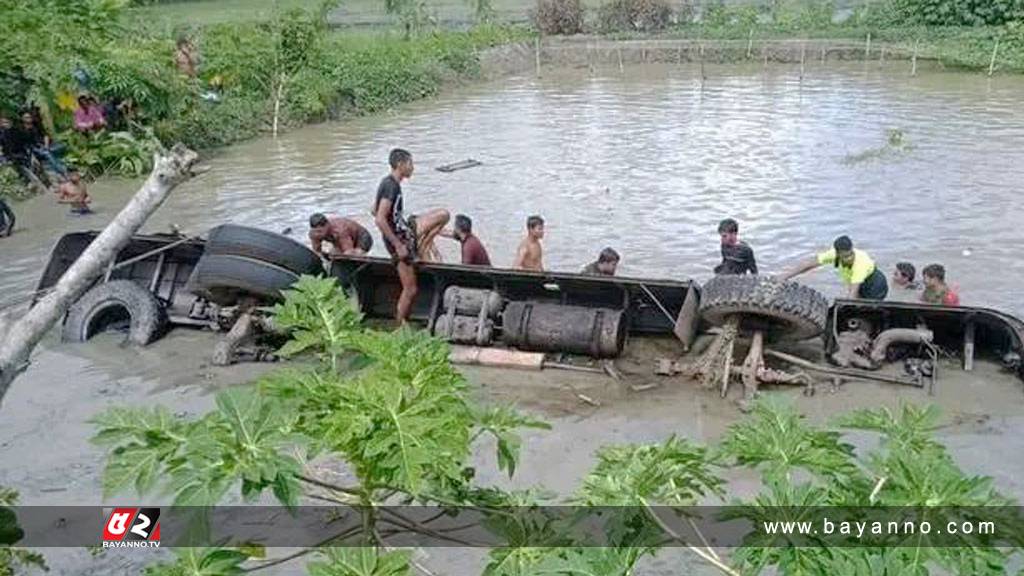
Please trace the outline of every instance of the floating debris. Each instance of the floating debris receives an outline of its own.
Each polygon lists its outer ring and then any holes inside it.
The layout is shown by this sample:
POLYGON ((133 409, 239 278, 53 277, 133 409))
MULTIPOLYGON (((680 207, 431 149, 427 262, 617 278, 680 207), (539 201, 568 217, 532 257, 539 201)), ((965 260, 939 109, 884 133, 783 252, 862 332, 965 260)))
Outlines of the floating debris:
POLYGON ((447 173, 480 166, 484 163, 471 158, 453 163, 443 165, 436 168, 438 171, 447 173))
POLYGON ((854 165, 869 161, 882 159, 896 154, 906 152, 912 150, 913 146, 907 141, 905 134, 901 129, 895 128, 891 128, 886 131, 886 144, 882 146, 870 149, 854 154, 848 154, 843 158, 842 163, 846 165, 854 165))

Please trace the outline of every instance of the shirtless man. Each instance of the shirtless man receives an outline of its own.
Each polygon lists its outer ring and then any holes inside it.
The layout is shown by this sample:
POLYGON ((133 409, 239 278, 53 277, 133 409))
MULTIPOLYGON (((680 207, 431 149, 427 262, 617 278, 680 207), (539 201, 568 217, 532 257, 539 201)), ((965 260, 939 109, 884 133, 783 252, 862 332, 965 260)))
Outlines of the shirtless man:
POLYGON ((527 234, 521 242, 518 248, 512 268, 537 271, 543 271, 543 249, 541 241, 544 237, 544 221, 542 217, 538 215, 532 215, 527 220, 527 234))
POLYGON ((373 241, 371 235, 363 226, 351 219, 336 216, 328 217, 320 212, 311 216, 309 222, 310 227, 309 238, 313 251, 322 257, 333 259, 343 255, 364 255, 369 252, 372 247, 373 241), (331 245, 331 249, 325 253, 322 246, 325 242, 331 245))
POLYGON ((403 290, 397 304, 396 319, 403 324, 408 318, 418 289, 414 261, 422 258, 431 247, 434 239, 449 221, 450 215, 447 210, 437 209, 418 215, 412 215, 407 219, 404 215, 404 201, 401 182, 411 176, 414 170, 412 155, 403 149, 393 149, 389 155, 390 172, 379 184, 373 209, 375 222, 383 237, 385 247, 391 255, 396 267, 403 290))
POLYGON ((79 215, 88 214, 92 212, 89 206, 91 199, 89 195, 85 184, 81 179, 79 172, 73 168, 69 173, 68 179, 61 183, 57 190, 59 204, 71 204, 71 213, 79 215))

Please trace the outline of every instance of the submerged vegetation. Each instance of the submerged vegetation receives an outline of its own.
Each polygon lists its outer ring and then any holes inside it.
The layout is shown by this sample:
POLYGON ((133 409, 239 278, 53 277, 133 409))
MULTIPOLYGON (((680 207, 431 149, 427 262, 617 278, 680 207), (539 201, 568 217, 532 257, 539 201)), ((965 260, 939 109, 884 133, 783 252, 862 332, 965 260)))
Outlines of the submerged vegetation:
MULTIPOLYGON (((522 492, 479 483, 477 469, 485 461, 513 477, 519 466, 520 429, 549 427, 508 407, 484 408, 469 401, 466 382, 448 361, 448 345, 423 333, 362 329, 355 311, 333 279, 302 278, 277 310, 278 320, 293 333, 285 352, 315 354, 316 365, 273 373, 249 387, 220 392, 214 410, 196 418, 177 418, 164 408, 115 408, 96 418, 96 442, 108 449, 104 494, 172 495, 175 505, 215 505, 238 497, 251 502, 266 494, 289 508, 313 500, 350 509, 363 520, 314 551, 305 569, 314 576, 405 575, 422 568, 408 551, 395 551, 389 539, 412 532, 458 545, 466 544, 457 531, 435 530, 432 523, 443 515, 419 523, 388 503, 437 506, 451 514, 472 509, 478 524, 473 535, 486 534, 504 546, 491 548, 484 573, 489 576, 576 575, 630 576, 638 564, 669 546, 683 546, 700 560, 726 574, 851 574, 904 573, 1001 574, 1021 554, 1019 520, 988 478, 966 475, 933 436, 939 422, 935 409, 907 406, 894 413, 884 409, 855 411, 828 427, 813 426, 787 404, 759 403, 750 417, 732 426, 717 445, 706 447, 678 437, 654 443, 602 447, 595 455, 596 463, 569 498, 557 499, 538 488, 522 492), (995 520, 1004 531, 997 536, 964 537, 957 547, 937 547, 929 539, 902 540, 898 546, 830 546, 816 539, 802 547, 788 546, 789 538, 754 529, 730 555, 721 555, 696 536, 679 534, 666 520, 677 507, 729 503, 722 519, 745 520, 752 526, 788 514, 825 506, 857 507, 884 512, 887 507, 928 507, 932 522, 995 520), (760 477, 760 492, 750 498, 729 494, 726 476, 735 469, 754 473, 760 477), (859 449, 843 441, 847 430, 877 437, 859 449), (559 504, 579 511, 614 506, 614 514, 558 514, 559 504), (494 458, 473 455, 485 436, 497 450, 494 458), (594 546, 592 521, 598 521, 604 545, 594 546), (971 506, 999 506, 981 518, 971 506), (339 486, 341 476, 354 479, 339 486)), ((178 550, 176 558, 149 566, 148 576, 240 574, 274 561, 241 542, 220 542, 178 550)))
POLYGON ((843 159, 843 163, 847 165, 854 165, 875 160, 883 159, 900 153, 907 152, 913 149, 913 144, 907 140, 904 131, 898 128, 891 128, 886 131, 886 141, 884 145, 864 150, 860 152, 847 154, 843 159))

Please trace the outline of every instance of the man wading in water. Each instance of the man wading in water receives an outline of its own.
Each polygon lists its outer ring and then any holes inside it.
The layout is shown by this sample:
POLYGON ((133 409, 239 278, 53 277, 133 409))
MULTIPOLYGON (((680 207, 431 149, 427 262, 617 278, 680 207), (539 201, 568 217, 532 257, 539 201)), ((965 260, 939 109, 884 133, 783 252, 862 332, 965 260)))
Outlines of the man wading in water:
POLYGON ((758 271, 753 250, 749 245, 738 238, 738 223, 733 218, 728 218, 721 221, 718 227, 718 231, 721 241, 721 248, 722 262, 714 268, 714 273, 718 275, 742 275, 748 273, 756 275, 758 271))
POLYGON ((407 321, 418 289, 414 263, 430 250, 434 239, 447 223, 450 217, 448 211, 441 209, 432 210, 420 215, 404 216, 404 204, 401 182, 412 175, 414 168, 411 154, 407 150, 395 149, 389 153, 390 172, 379 184, 373 210, 375 222, 383 237, 384 244, 396 266, 402 289, 397 305, 396 318, 401 324, 407 321))
POLYGON ((822 266, 831 264, 849 288, 848 297, 854 299, 884 300, 889 292, 886 278, 866 252, 854 248, 852 240, 844 235, 835 239, 832 249, 821 253, 805 262, 779 279, 787 280, 822 266))

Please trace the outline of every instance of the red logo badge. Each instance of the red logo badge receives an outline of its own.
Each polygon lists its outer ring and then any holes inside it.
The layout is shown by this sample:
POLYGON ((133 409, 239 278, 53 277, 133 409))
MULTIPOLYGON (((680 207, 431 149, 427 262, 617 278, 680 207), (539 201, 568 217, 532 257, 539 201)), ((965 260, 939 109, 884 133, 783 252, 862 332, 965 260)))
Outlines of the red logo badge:
POLYGON ((112 510, 106 517, 103 532, 103 547, 158 547, 160 542, 160 527, 159 522, 160 508, 119 507, 112 510))

